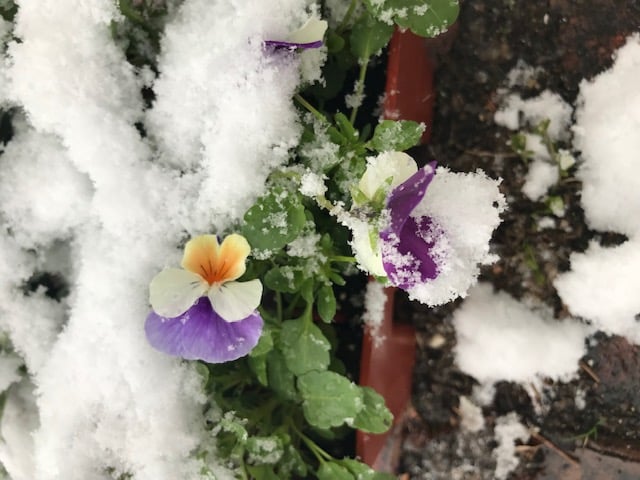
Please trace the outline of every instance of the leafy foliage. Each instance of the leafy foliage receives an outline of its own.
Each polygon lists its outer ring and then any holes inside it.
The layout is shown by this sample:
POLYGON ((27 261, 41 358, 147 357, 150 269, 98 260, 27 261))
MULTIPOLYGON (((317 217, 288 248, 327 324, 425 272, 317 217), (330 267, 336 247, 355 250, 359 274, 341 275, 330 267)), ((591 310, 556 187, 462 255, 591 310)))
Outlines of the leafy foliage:
MULTIPOLYGON (((197 457, 203 461, 203 473, 214 474, 206 468, 207 458, 221 457, 238 470, 240 478, 263 480, 316 477, 321 480, 388 480, 395 477, 377 472, 355 459, 335 458, 320 445, 339 440, 350 427, 373 433, 385 432, 393 421, 382 397, 370 388, 354 384, 336 353, 338 338, 332 321, 341 312, 335 289, 346 284, 355 272, 349 244, 350 232, 329 212, 334 205, 347 209, 358 200, 356 185, 366 168, 368 155, 378 152, 404 150, 418 144, 425 126, 409 121, 356 122, 359 106, 356 101, 348 113, 336 108, 340 94, 353 93, 355 99, 364 97, 367 70, 371 61, 385 49, 396 27, 409 28, 419 35, 431 36, 451 24, 458 12, 457 0, 388 0, 384 1, 352 0, 343 21, 325 35, 328 57, 323 69, 324 83, 308 86, 296 96, 304 132, 289 164, 274 171, 268 179, 266 193, 249 208, 237 228, 249 241, 253 254, 244 277, 261 279, 265 289, 260 312, 266 323, 259 343, 247 357, 225 364, 195 364, 210 400, 206 413, 211 442, 198 448, 197 457), (326 191, 311 198, 300 193, 302 176, 311 174, 324 181, 326 191), (357 78, 352 92, 344 80, 357 78)), ((167 12, 163 2, 118 0, 123 20, 111 26, 114 38, 126 45, 127 57, 135 66, 153 66, 167 12)))

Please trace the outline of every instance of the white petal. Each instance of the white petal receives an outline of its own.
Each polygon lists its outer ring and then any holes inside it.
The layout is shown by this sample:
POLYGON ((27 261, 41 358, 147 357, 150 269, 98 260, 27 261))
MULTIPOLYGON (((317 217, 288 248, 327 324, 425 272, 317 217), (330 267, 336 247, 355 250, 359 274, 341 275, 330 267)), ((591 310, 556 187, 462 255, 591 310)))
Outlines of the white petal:
POLYGON ((328 25, 325 20, 320 20, 317 18, 310 18, 302 27, 295 31, 290 33, 287 38, 287 42, 302 44, 313 43, 313 42, 322 41, 328 25))
POLYGON ((408 155, 402 152, 383 152, 377 156, 367 158, 368 164, 365 172, 358 185, 360 190, 371 200, 378 189, 383 186, 387 179, 392 178, 390 188, 396 187, 413 175, 418 170, 417 165, 414 159, 408 155))
POLYGON ((375 251, 372 242, 372 234, 377 233, 372 231, 367 223, 363 221, 358 221, 350 224, 352 230, 353 236, 351 243, 352 250, 357 261, 360 267, 370 274, 380 277, 385 277, 386 273, 384 269, 379 244, 375 243, 375 251))
POLYGON ((219 286, 213 286, 209 291, 208 296, 215 312, 228 322, 233 322, 241 320, 249 316, 257 308, 260 303, 262 292, 262 283, 257 279, 246 282, 227 282, 219 286))
POLYGON ((206 281, 199 275, 186 270, 174 268, 170 268, 164 270, 155 276, 150 283, 149 292, 150 296, 149 301, 154 312, 161 316, 171 318, 181 315, 193 305, 197 299, 204 295, 209 287, 206 281))

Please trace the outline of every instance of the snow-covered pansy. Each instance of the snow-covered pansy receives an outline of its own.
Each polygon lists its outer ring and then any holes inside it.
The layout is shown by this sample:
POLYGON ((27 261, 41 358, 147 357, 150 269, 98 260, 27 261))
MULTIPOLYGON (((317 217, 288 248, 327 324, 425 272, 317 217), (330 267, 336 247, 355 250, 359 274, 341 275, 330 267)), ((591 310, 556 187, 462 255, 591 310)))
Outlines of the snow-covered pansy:
POLYGON ((500 224, 500 214, 506 207, 506 201, 498 189, 499 181, 488 178, 483 172, 455 173, 441 167, 436 170, 434 161, 419 170, 409 155, 396 152, 388 152, 368 160, 368 166, 355 192, 354 201, 356 208, 352 213, 356 218, 349 222, 353 235, 352 247, 357 261, 363 269, 377 276, 386 277, 390 284, 406 290, 411 298, 430 305, 442 304, 464 295, 477 280, 480 265, 494 262, 496 257, 489 252, 489 244, 493 231, 500 224), (373 213, 380 212, 377 221, 372 221, 366 216, 362 219, 355 214, 360 209, 368 207, 373 213))
POLYGON ((436 277, 437 269, 430 255, 431 242, 428 236, 432 230, 432 223, 428 218, 416 219, 410 216, 414 209, 422 199, 429 183, 433 177, 435 164, 429 164, 420 170, 410 155, 400 152, 385 152, 375 157, 369 158, 367 168, 358 185, 358 193, 362 200, 368 201, 375 206, 379 204, 383 211, 378 226, 361 220, 351 222, 353 237, 352 245, 356 259, 361 266, 370 273, 379 277, 387 277, 391 284, 406 289, 417 283, 436 277))
POLYGON ((273 39, 265 40, 264 43, 266 46, 277 47, 281 47, 293 49, 298 48, 320 48, 323 44, 323 39, 328 25, 327 21, 312 17, 300 28, 290 33, 284 39, 273 39))
POLYGON ((246 270, 245 262, 250 252, 250 247, 243 235, 231 234, 220 244, 216 235, 203 235, 193 238, 186 244, 182 261, 182 269, 168 268, 157 274, 151 281, 149 290, 152 312, 148 315, 145 326, 147 339, 153 347, 168 354, 188 359, 199 359, 212 363, 230 361, 245 355, 255 347, 262 331, 263 321, 256 309, 260 303, 263 285, 257 279, 245 282, 236 281, 246 270))

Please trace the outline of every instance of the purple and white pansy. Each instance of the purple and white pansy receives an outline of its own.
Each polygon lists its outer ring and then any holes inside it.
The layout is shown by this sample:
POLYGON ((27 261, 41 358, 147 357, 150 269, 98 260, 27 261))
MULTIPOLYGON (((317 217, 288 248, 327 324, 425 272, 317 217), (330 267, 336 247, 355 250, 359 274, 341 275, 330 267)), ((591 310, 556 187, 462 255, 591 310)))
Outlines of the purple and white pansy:
POLYGON ((432 221, 427 218, 415 218, 411 215, 416 206, 420 203, 435 172, 435 162, 420 169, 409 155, 401 152, 385 152, 375 157, 369 157, 367 168, 358 185, 359 192, 368 200, 374 203, 382 198, 384 203, 381 218, 377 225, 357 221, 352 223, 353 239, 352 245, 356 259, 365 270, 378 277, 387 277, 392 285, 407 289, 419 282, 424 282, 437 276, 437 266, 430 254, 431 243, 427 236, 431 231, 432 221))
POLYGON ((496 258, 489 253, 489 241, 494 230, 500 222, 499 214, 504 210, 506 203, 498 188, 498 182, 489 178, 482 172, 466 173, 454 173, 443 167, 436 169, 435 161, 419 169, 412 157, 400 152, 385 152, 369 158, 367 168, 358 185, 354 199, 357 207, 349 224, 353 234, 352 247, 355 257, 362 269, 373 275, 387 279, 390 284, 406 290, 410 297, 430 305, 442 304, 465 294, 475 282, 479 273, 479 265, 493 262, 496 258), (357 217, 356 211, 368 202, 374 212, 380 212, 377 222, 357 217))
POLYGON ((302 49, 318 48, 323 45, 323 38, 328 26, 327 21, 312 17, 300 28, 290 33, 282 39, 269 39, 264 41, 264 45, 276 48, 286 48, 291 49, 304 48, 302 49))
POLYGON ((247 355, 256 345, 262 332, 263 321, 257 310, 262 294, 262 284, 258 279, 245 282, 236 281, 246 270, 245 262, 250 252, 250 247, 244 236, 233 234, 226 237, 221 245, 215 235, 203 235, 193 238, 186 244, 182 261, 182 269, 168 268, 159 273, 152 279, 149 290, 152 309, 145 322, 145 333, 150 344, 162 352, 187 359, 199 359, 211 363, 227 362, 247 355))

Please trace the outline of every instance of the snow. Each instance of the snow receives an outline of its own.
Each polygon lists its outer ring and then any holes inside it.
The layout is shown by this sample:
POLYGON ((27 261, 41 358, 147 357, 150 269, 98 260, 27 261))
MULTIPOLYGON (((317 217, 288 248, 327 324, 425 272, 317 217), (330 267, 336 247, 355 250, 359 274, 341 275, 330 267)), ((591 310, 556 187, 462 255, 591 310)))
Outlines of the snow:
POLYGON ((573 253, 570 258, 572 270, 561 275, 555 280, 554 285, 563 301, 569 308, 572 314, 591 320, 596 328, 607 333, 625 336, 634 343, 640 344, 640 333, 636 316, 640 311, 640 297, 637 292, 640 281, 640 239, 634 239, 615 247, 602 247, 593 241, 584 253, 573 253))
POLYGON ((459 412, 461 419, 460 425, 462 429, 471 433, 480 431, 485 427, 485 423, 481 408, 473 403, 467 396, 461 396, 459 400, 459 412))
POLYGON ((613 67, 590 81, 581 83, 574 133, 574 147, 582 153, 582 162, 576 175, 583 183, 581 200, 587 222, 593 229, 618 232, 628 236, 629 240, 621 245, 605 248, 592 241, 586 252, 571 254, 571 270, 559 276, 554 283, 559 295, 572 313, 592 321, 597 328, 610 334, 624 335, 633 343, 640 343, 636 317, 640 312, 637 289, 640 284, 640 197, 638 193, 637 163, 640 140, 637 133, 640 128, 640 93, 637 87, 637 80, 640 75, 640 36, 636 34, 630 37, 625 45, 617 53, 613 67))
POLYGON ((524 124, 534 127, 541 122, 548 119, 550 123, 548 133, 553 140, 566 139, 569 133, 568 127, 571 121, 572 109, 557 93, 545 89, 539 96, 523 100, 520 95, 515 93, 508 95, 494 116, 495 123, 511 130, 517 130, 524 124), (523 122, 519 121, 522 117, 523 122))
POLYGON ((519 461, 516 456, 515 441, 525 442, 529 440, 530 434, 527 428, 519 422, 518 415, 512 412, 507 415, 497 418, 494 433, 497 445, 492 454, 496 459, 495 480, 505 480, 511 472, 518 466, 519 461))
POLYGON ((379 333, 384 319, 384 312, 387 299, 387 295, 385 291, 385 287, 380 283, 375 281, 368 281, 365 294, 365 310, 363 316, 364 323, 369 328, 369 332, 374 340, 374 346, 376 347, 381 345, 385 337, 379 333))
POLYGON ((409 297, 430 305, 435 305, 445 303, 459 297, 465 297, 469 288, 476 284, 480 265, 493 263, 496 257, 489 252, 489 243, 494 230, 500 224, 500 214, 506 207, 506 202, 498 187, 500 182, 487 177, 480 169, 474 173, 456 173, 440 166, 429 186, 423 199, 412 214, 417 218, 424 216, 429 216, 442 231, 432 251, 439 269, 438 276, 434 279, 408 289, 409 297))
POLYGON ((535 159, 530 164, 522 190, 527 197, 533 201, 537 201, 544 195, 545 195, 550 187, 557 183, 559 179, 559 172, 557 166, 543 160, 535 159))
MULTIPOLYGON (((26 121, 14 116, 15 135, 0 157, 0 328, 7 333, 17 354, 25 361, 33 387, 11 387, 1 427, 0 459, 14 479, 100 479, 130 472, 135 479, 201 478, 202 461, 195 456, 212 441, 204 430, 202 382, 193 367, 153 351, 144 338, 143 323, 148 310, 148 282, 155 273, 179 260, 179 243, 187 236, 229 228, 263 190, 268 171, 286 161, 301 132, 291 98, 300 81, 299 59, 288 52, 267 54, 262 48, 261 39, 284 34, 302 24, 311 13, 305 0, 280 0, 276 2, 220 1, 187 0, 169 19, 158 61, 159 76, 153 86, 158 95, 152 110, 145 110, 139 89, 153 79, 149 68, 137 73, 111 38, 111 22, 120 18, 114 3, 49 0, 19 2, 14 34, 0 67, 0 101, 24 112, 26 121), (57 266, 71 293, 58 301, 47 296, 43 288, 25 294, 24 285, 35 273, 57 266), (143 123, 151 137, 143 140, 134 124, 143 123)), ((211 457, 209 467, 222 480, 234 477, 211 457)), ((306 67, 308 77, 320 64, 318 59, 306 67)))
MULTIPOLYGON (((515 131, 528 128, 533 129, 542 122, 548 120, 549 124, 547 132, 551 141, 567 140, 570 131, 569 126, 573 109, 558 95, 546 89, 542 94, 536 97, 524 100, 516 93, 508 95, 499 109, 494 116, 494 120, 497 124, 515 131)), ((559 167, 565 170, 573 164, 571 155, 565 150, 558 151, 558 160, 551 157, 549 150, 543 141, 542 136, 536 133, 530 133, 524 132, 525 148, 531 159, 522 192, 532 201, 538 201, 545 195, 550 187, 557 183, 560 177, 559 167)), ((510 86, 518 85, 535 75, 536 71, 525 65, 519 63, 517 67, 508 74, 508 82, 510 86)))
POLYGON ((640 35, 636 34, 628 39, 627 43, 617 52, 614 66, 591 81, 581 82, 574 130, 574 147, 582 153, 582 164, 578 170, 577 176, 583 183, 581 199, 587 221, 592 229, 618 232, 628 235, 637 235, 640 231, 640 196, 638 192, 637 167, 640 148, 640 137, 637 133, 640 129, 640 91, 637 87, 640 73, 640 35))
POLYGON ((307 20, 303 0, 280 0, 268 2, 226 1, 191 0, 184 4, 173 21, 166 28, 159 64, 160 74, 153 86, 157 99, 147 117, 148 130, 160 147, 160 159, 164 164, 189 172, 197 169, 199 176, 193 183, 200 193, 199 198, 188 208, 196 210, 201 220, 190 227, 203 230, 213 221, 218 228, 224 228, 228 222, 241 216, 264 188, 267 173, 288 159, 290 149, 296 145, 301 129, 297 122, 297 114, 291 99, 300 81, 298 67, 299 57, 292 52, 280 51, 265 54, 261 44, 264 39, 284 37, 307 20), (242 189, 232 179, 243 178, 242 189))
POLYGON ((590 331, 587 327, 573 320, 556 321, 544 312, 533 311, 504 292, 493 293, 491 285, 480 283, 471 290, 463 305, 454 312, 452 321, 457 333, 456 361, 461 370, 483 383, 494 383, 502 380, 526 383, 539 383, 544 378, 567 380, 578 370, 578 362, 585 352, 585 337, 590 331))

